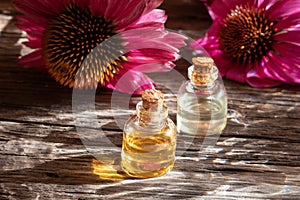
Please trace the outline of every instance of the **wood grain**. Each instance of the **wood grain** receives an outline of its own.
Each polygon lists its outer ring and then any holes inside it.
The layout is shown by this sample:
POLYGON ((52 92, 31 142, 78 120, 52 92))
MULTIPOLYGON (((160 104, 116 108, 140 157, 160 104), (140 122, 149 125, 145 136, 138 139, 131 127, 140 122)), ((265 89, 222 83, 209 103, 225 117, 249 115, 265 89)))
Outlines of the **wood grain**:
MULTIPOLYGON (((173 170, 165 176, 151 179, 133 179, 126 176, 120 169, 120 150, 122 139, 122 128, 117 122, 126 119, 133 111, 135 105, 140 99, 139 95, 129 98, 128 109, 116 109, 111 107, 112 91, 101 88, 97 89, 94 115, 97 117, 89 122, 102 125, 102 131, 93 126, 81 127, 89 136, 97 138, 100 133, 111 141, 114 146, 97 146, 96 142, 92 144, 99 154, 88 152, 76 126, 72 109, 72 90, 58 85, 47 73, 34 69, 26 69, 17 64, 18 56, 29 51, 20 44, 25 35, 13 25, 17 14, 9 0, 1 0, 0 5, 0 147, 0 199, 146 199, 300 199, 300 193, 300 90, 299 86, 281 86, 276 88, 258 89, 224 79, 229 98, 228 105, 229 109, 227 127, 220 136, 212 136, 205 139, 179 135, 176 162, 173 170), (104 156, 103 151, 112 153, 115 157, 106 156, 105 161, 111 161, 111 165, 105 165, 98 160, 104 156)), ((170 17, 166 27, 171 29, 180 30, 194 38, 200 37, 209 26, 211 21, 202 4, 195 0, 166 0, 162 6, 170 17)), ((168 74, 163 74, 157 87, 166 93, 167 102, 170 108, 170 117, 175 121, 176 113, 176 94, 166 87, 166 84, 176 88, 181 83, 176 80, 168 78, 168 74)), ((175 69, 186 77, 186 70, 189 65, 185 60, 179 60, 175 69)), ((90 120, 89 113, 82 113, 79 117, 83 120, 90 120)), ((119 99, 127 98, 120 94, 119 99)))

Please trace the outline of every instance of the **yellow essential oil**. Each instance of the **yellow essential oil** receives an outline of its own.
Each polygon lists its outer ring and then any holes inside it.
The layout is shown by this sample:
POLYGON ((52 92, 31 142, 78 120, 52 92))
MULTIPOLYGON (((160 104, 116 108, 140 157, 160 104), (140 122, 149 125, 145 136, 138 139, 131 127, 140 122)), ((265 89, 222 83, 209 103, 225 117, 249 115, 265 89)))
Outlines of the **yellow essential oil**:
POLYGON ((176 127, 172 120, 168 118, 168 111, 166 106, 163 102, 163 97, 161 92, 156 90, 147 90, 142 95, 143 101, 137 104, 137 114, 133 115, 126 123, 124 128, 122 148, 122 169, 130 176, 138 178, 148 178, 160 176, 170 171, 174 167, 176 144, 176 127))

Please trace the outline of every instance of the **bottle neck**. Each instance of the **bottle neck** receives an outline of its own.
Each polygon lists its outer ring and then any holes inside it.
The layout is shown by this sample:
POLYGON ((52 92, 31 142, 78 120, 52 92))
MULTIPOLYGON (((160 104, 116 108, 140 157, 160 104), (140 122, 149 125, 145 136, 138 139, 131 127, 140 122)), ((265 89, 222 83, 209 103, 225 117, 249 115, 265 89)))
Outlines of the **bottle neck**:
POLYGON ((143 105, 142 101, 137 104, 136 109, 137 114, 138 118, 138 123, 141 127, 154 129, 163 127, 168 117, 168 109, 166 105, 162 105, 160 108, 152 109, 151 108, 147 109, 144 108, 143 105))

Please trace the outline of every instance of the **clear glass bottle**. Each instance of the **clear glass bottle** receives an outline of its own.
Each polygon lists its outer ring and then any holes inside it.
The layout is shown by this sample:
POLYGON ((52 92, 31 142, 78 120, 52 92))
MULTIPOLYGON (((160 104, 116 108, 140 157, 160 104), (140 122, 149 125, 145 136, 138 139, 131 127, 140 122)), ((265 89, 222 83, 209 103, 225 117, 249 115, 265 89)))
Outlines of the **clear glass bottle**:
POLYGON ((147 178, 160 176, 166 173, 172 169, 175 161, 176 139, 177 132, 176 127, 172 120, 168 118, 168 108, 164 103, 163 94, 157 90, 147 90, 142 93, 142 101, 137 104, 136 109, 136 114, 131 117, 126 123, 124 128, 121 159, 122 157, 121 163, 122 169, 130 176, 138 178, 147 178))
POLYGON ((210 57, 196 57, 192 59, 193 65, 188 70, 188 75, 190 80, 186 81, 179 89, 177 103, 177 131, 181 133, 201 136, 205 136, 207 134, 218 134, 225 128, 227 120, 227 94, 223 84, 223 82, 218 70, 213 61, 210 57))

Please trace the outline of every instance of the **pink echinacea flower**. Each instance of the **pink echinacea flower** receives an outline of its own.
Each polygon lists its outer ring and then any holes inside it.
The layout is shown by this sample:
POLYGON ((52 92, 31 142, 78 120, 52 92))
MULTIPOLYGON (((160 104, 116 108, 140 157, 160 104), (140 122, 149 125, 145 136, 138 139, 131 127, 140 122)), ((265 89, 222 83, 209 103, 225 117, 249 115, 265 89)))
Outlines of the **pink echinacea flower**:
POLYGON ((28 40, 25 45, 35 50, 31 53, 20 58, 19 62, 26 67, 45 68, 55 80, 64 86, 80 88, 96 88, 99 82, 102 86, 124 92, 132 92, 139 93, 146 89, 153 89, 154 82, 143 73, 147 72, 166 71, 174 67, 173 61, 178 59, 178 48, 184 45, 184 37, 178 34, 169 32, 164 29, 164 24, 167 18, 164 11, 157 8, 164 0, 37 0, 14 0, 13 3, 17 10, 25 15, 18 17, 17 26, 27 33, 28 40), (115 88, 116 83, 126 73, 126 84, 115 88), (121 35, 111 42, 102 43, 117 35, 121 35), (141 35, 133 34, 136 30, 143 30, 141 35), (97 50, 98 45, 103 46, 102 50, 97 50), (80 79, 76 85, 76 76, 80 79), (114 55, 122 54, 115 59, 114 55), (89 55, 88 62, 84 62, 89 55), (82 65, 84 70, 79 70, 82 65), (151 41, 154 45, 148 45, 151 41))
POLYGON ((210 14, 213 20, 213 24, 209 29, 205 37, 198 40, 197 42, 206 49, 213 58, 222 75, 228 78, 239 82, 246 83, 254 87, 270 87, 280 85, 281 83, 296 84, 300 84, 300 0, 214 0, 212 4, 207 7, 210 14))

